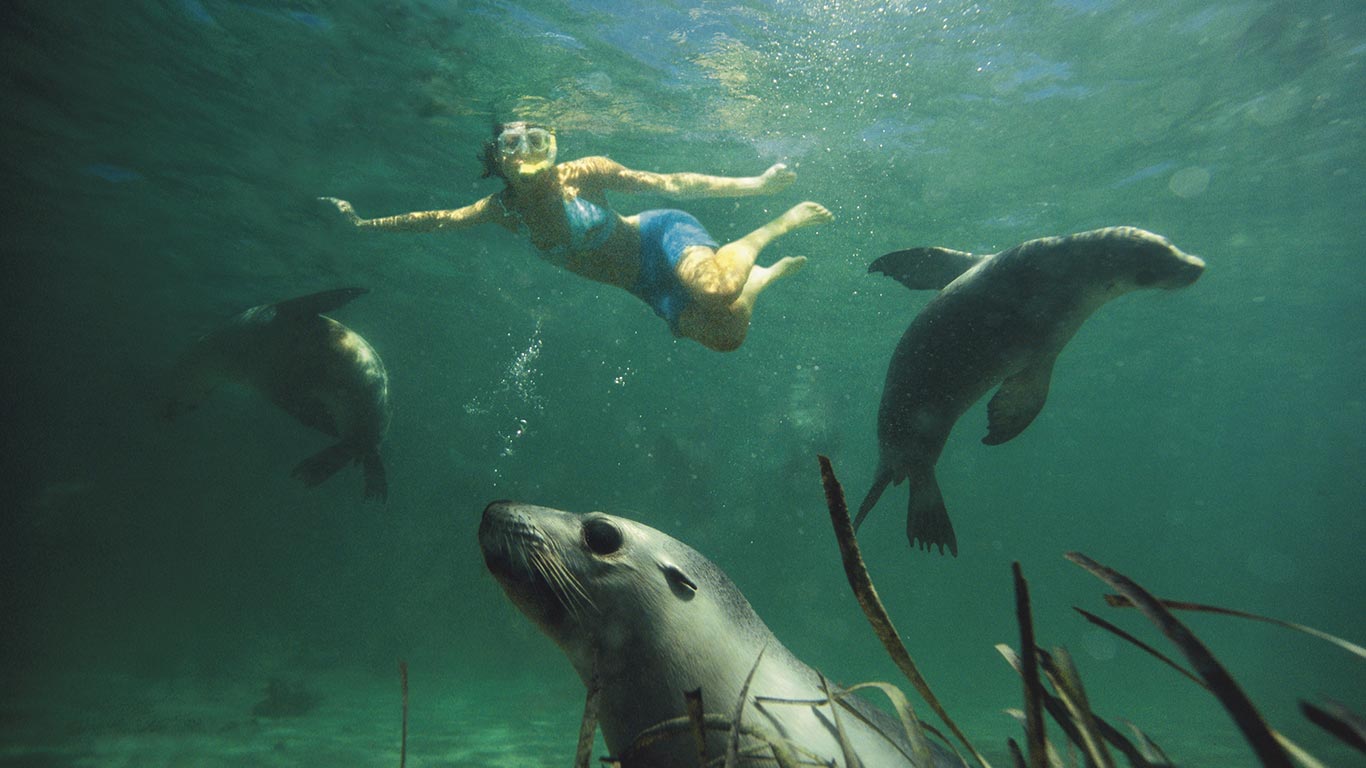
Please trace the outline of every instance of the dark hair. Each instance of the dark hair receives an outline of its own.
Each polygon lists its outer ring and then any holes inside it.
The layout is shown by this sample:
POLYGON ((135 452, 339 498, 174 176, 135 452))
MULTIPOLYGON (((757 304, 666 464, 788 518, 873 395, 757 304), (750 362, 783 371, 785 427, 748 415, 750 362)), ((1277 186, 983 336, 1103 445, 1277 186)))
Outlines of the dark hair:
POLYGON ((500 123, 495 120, 492 126, 492 136, 483 143, 479 157, 484 169, 480 178, 487 178, 494 176, 507 180, 499 166, 498 137, 508 128, 514 126, 525 126, 529 128, 542 128, 553 133, 555 129, 527 121, 516 120, 500 123))

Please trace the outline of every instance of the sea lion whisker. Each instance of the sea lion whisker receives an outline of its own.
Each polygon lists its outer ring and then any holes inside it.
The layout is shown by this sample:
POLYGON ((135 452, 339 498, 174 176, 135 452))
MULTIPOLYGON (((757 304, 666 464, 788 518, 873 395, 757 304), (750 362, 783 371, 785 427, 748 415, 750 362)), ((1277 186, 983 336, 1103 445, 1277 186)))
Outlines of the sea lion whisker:
POLYGON ((536 553, 537 570, 551 586, 561 604, 577 618, 581 619, 584 609, 598 610, 588 596, 582 586, 565 565, 564 561, 553 552, 539 549, 536 553))
POLYGON ((597 611, 597 607, 583 586, 581 582, 566 565, 565 560, 559 549, 558 543, 552 539, 547 539, 545 542, 549 551, 553 556, 555 564, 561 572, 567 584, 587 606, 597 611))
POLYGON ((582 607, 576 597, 564 584, 564 574, 562 570, 556 567, 556 559, 543 549, 537 549, 530 554, 532 565, 535 571, 547 585, 559 604, 575 617, 579 618, 582 607))
POLYGON ((547 546, 541 553, 541 562, 543 567, 554 573, 556 579, 567 597, 582 605, 592 606, 592 601, 588 597, 581 584, 567 567, 563 558, 553 542, 548 541, 547 546))

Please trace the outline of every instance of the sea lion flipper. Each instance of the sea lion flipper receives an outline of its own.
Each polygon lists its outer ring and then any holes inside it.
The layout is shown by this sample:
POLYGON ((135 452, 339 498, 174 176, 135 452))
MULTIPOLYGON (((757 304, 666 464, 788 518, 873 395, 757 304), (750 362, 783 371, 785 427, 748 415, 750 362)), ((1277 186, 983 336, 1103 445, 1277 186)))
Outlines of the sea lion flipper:
POLYGON ((301 462, 293 470, 292 475, 309 487, 313 487, 323 482, 356 458, 355 446, 343 441, 328 447, 301 462))
POLYGON ((957 557, 956 535, 950 520, 932 467, 928 471, 918 472, 911 478, 906 529, 908 540, 912 546, 918 546, 926 550, 937 545, 941 554, 946 545, 952 556, 957 557))
POLYGON ((331 311, 343 306, 355 298, 367 292, 367 288, 351 287, 325 291, 276 303, 274 308, 278 317, 291 319, 311 317, 331 311))
POLYGON ((893 478, 892 473, 880 467, 872 485, 862 502, 852 525, 856 531, 874 506, 887 486, 893 478))
POLYGON ((328 403, 310 391, 302 391, 292 382, 286 382, 286 385, 276 386, 268 394, 272 402, 302 424, 332 437, 340 437, 335 417, 329 407, 328 403))
POLYGON ((997 445, 1009 441, 1024 431, 1044 407, 1049 389, 1052 371, 1056 356, 1051 356, 1037 362, 1005 380, 988 404, 988 433, 981 441, 988 445, 997 445))
POLYGON ((362 457, 362 461, 364 477, 364 496, 368 499, 375 499, 382 502, 387 501, 387 478, 385 468, 378 450, 371 450, 362 457))
POLYGON ((869 267, 869 273, 881 273, 893 278, 912 290, 940 290, 959 276, 986 258, 968 253, 940 247, 922 247, 891 252, 876 259, 869 267))

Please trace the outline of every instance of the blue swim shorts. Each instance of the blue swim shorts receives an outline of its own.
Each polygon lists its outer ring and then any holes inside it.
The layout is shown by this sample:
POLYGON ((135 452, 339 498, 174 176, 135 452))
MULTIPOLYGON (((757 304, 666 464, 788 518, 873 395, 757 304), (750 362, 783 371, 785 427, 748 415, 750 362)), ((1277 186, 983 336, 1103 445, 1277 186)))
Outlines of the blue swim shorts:
POLYGON ((714 249, 720 246, 695 217, 685 211, 673 209, 659 209, 642 212, 639 216, 639 226, 641 241, 641 263, 639 277, 630 291, 644 301, 677 332, 677 322, 681 313, 691 300, 688 290, 679 280, 676 270, 685 250, 692 246, 706 246, 714 249))

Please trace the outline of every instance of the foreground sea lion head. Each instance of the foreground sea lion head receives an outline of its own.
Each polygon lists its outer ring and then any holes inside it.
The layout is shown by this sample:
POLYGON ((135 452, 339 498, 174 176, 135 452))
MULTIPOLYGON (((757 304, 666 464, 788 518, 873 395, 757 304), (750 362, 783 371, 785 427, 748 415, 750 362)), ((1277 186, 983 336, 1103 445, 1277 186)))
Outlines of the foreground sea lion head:
POLYGON ((648 526, 600 512, 577 514, 546 507, 499 501, 487 506, 478 535, 487 566, 514 604, 565 652, 587 685, 593 676, 596 655, 630 652, 658 658, 664 651, 654 649, 660 636, 688 637, 704 623, 721 623, 734 633, 739 627, 757 649, 770 634, 726 574, 690 547, 648 526))
POLYGON ((900 724, 857 696, 841 695, 837 706, 827 700, 827 691, 843 692, 797 658, 780 643, 723 571, 691 547, 646 525, 597 512, 581 514, 499 500, 486 507, 478 535, 487 566, 515 605, 561 647, 590 691, 605 744, 624 768, 693 768, 699 764, 699 747, 690 728, 670 726, 685 722, 690 695, 709 721, 704 752, 715 757, 726 753, 736 716, 741 724, 737 767, 772 766, 774 748, 797 764, 844 765, 849 754, 862 766, 888 768, 963 765, 936 743, 919 762, 900 724), (832 705, 842 712, 837 725, 832 705))

